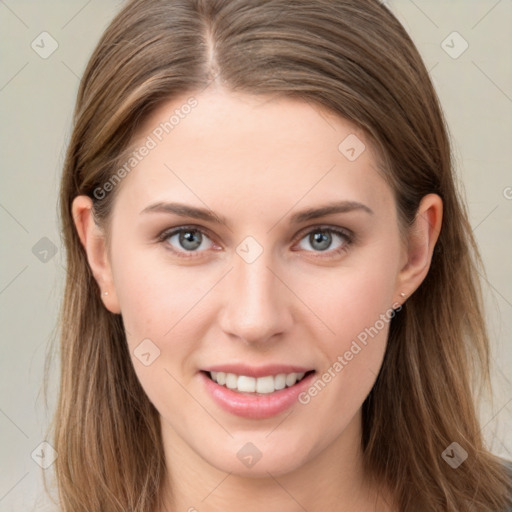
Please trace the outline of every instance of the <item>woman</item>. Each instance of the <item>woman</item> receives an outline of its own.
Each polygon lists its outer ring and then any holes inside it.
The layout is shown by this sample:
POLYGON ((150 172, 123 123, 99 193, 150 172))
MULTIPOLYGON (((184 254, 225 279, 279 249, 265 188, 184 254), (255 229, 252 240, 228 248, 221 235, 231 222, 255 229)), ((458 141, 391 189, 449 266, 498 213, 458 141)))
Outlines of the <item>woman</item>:
POLYGON ((368 0, 136 0, 127 4, 106 30, 87 67, 77 99, 74 129, 66 158, 61 191, 61 213, 68 258, 68 274, 62 314, 62 370, 60 396, 55 421, 56 472, 61 511, 133 511, 156 512, 229 510, 452 511, 501 511, 510 506, 510 482, 503 463, 485 449, 475 411, 473 391, 488 380, 489 354, 476 269, 479 259, 465 210, 454 185, 449 143, 440 106, 424 64, 402 26, 381 3, 368 0))

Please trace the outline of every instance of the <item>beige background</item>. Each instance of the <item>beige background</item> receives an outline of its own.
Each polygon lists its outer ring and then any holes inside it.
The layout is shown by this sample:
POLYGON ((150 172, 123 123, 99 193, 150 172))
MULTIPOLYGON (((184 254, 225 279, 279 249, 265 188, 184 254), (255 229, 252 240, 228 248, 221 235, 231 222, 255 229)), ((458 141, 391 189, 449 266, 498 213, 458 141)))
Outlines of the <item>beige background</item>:
MULTIPOLYGON (((70 133, 70 121, 79 79, 89 56, 100 35, 122 2, 108 0, 52 1, 0 0, 1 40, 0 100, 1 112, 1 158, 0 221, 2 230, 0 288, 2 339, 0 346, 0 458, 2 465, 0 480, 0 511, 30 511, 41 492, 41 469, 30 456, 43 440, 48 418, 41 395, 44 357, 48 342, 55 334, 56 318, 64 278, 63 249, 59 239, 57 219, 57 193, 65 145, 70 133), (47 31, 59 46, 49 57, 43 59, 30 45, 39 44, 38 53, 49 52, 52 42, 49 36, 38 36, 47 31)), ((494 407, 482 411, 483 430, 494 452, 512 459, 512 385, 509 379, 512 362, 511 332, 512 328, 512 68, 512 3, 508 0, 462 1, 396 0, 387 2, 408 30, 424 57, 440 96, 451 131, 460 177, 465 186, 471 221, 488 270, 485 285, 490 329, 494 345, 496 396, 494 407), (465 48, 465 40, 469 47, 457 58, 453 58, 465 48)), ((50 396, 50 408, 56 399, 54 391, 50 396)), ((41 501, 38 510, 46 510, 41 501)))

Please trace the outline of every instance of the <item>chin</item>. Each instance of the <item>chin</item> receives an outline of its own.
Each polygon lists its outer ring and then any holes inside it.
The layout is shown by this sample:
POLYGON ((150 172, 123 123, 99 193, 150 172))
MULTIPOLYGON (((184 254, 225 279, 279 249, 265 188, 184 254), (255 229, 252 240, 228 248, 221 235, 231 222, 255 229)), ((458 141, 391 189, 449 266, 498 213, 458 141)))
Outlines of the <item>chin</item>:
POLYGON ((285 443, 282 439, 270 440, 265 438, 268 432, 262 434, 247 436, 236 436, 232 443, 224 449, 218 445, 213 450, 203 454, 203 458, 211 465, 221 471, 242 477, 257 478, 267 478, 270 473, 273 477, 293 472, 299 469, 305 464, 310 453, 301 441, 289 437, 285 443))

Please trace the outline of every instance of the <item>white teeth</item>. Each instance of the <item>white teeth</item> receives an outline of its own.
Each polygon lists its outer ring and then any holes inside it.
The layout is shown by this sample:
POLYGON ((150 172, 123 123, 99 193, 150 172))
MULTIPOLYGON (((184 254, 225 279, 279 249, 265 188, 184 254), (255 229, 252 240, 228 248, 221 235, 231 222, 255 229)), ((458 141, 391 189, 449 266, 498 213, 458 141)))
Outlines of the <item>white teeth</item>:
POLYGON ((238 384, 238 378, 235 374, 227 373, 226 376, 226 382, 225 384, 227 388, 232 389, 236 389, 238 384))
POLYGON ((271 393, 275 391, 274 377, 270 376, 265 376, 267 377, 263 377, 256 379, 256 392, 261 393, 271 393))
POLYGON ((275 390, 280 390, 285 388, 286 386, 286 374, 278 374, 274 379, 274 384, 275 390))
POLYGON ((286 384, 288 387, 294 385, 297 380, 297 373, 286 374, 286 384))
POLYGON ((302 379, 305 374, 304 372, 298 373, 271 375, 258 378, 222 372, 210 372, 211 379, 221 385, 238 392, 268 394, 292 386, 302 379))
POLYGON ((255 392, 256 390, 256 380, 254 377, 240 376, 238 378, 238 385, 237 387, 238 391, 245 392, 255 392))

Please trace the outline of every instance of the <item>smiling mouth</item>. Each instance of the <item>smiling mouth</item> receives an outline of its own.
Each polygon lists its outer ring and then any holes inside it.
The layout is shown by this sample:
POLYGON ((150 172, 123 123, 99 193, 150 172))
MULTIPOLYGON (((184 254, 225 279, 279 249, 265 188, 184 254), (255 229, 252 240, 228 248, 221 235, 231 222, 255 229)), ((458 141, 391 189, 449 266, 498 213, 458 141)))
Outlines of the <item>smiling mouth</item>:
POLYGON ((204 373, 213 381, 219 385, 227 388, 235 392, 257 394, 270 394, 294 386, 309 375, 315 372, 313 369, 307 372, 295 373, 282 373, 275 375, 271 375, 259 377, 254 377, 217 371, 205 371, 204 373))

